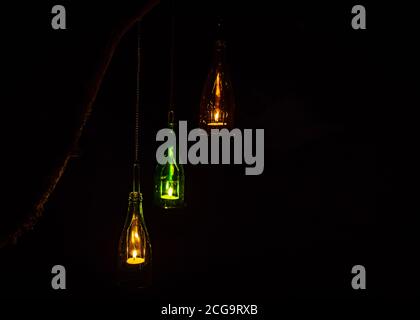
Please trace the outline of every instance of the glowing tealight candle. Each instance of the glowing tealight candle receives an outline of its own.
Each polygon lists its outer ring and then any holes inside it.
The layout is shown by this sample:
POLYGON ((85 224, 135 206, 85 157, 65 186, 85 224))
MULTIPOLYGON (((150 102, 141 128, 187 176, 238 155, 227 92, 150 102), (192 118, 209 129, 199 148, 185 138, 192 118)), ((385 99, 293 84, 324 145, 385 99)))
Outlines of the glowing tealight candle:
POLYGON ((136 219, 132 221, 130 236, 130 241, 127 249, 129 257, 128 256, 127 263, 130 264, 139 264, 144 263, 145 259, 144 258, 144 254, 143 256, 141 255, 142 245, 141 240, 139 234, 140 227, 137 220, 136 219))
POLYGON ((207 124, 210 126, 221 126, 226 125, 226 122, 223 121, 223 113, 217 108, 214 113, 212 111, 211 116, 212 121, 207 124))
POLYGON ((217 122, 219 121, 219 110, 217 108, 214 118, 216 123, 217 122))
POLYGON ((171 186, 167 188, 166 192, 161 195, 161 198, 164 199, 174 200, 179 198, 179 197, 176 192, 173 188, 172 186, 171 186))
POLYGON ((139 264, 144 263, 145 259, 140 257, 137 257, 137 253, 138 254, 136 249, 132 250, 132 257, 128 258, 127 261, 128 264, 139 264))

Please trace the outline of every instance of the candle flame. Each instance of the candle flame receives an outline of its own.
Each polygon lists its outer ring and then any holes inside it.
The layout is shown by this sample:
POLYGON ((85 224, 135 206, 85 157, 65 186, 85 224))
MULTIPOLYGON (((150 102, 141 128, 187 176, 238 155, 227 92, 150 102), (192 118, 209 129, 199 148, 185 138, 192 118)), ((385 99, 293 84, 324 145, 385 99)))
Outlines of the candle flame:
POLYGON ((215 105, 214 118, 214 122, 218 123, 220 120, 220 107, 221 93, 221 89, 220 72, 217 72, 215 84, 215 105))
POLYGON ((214 118, 217 123, 219 120, 219 110, 216 110, 214 118))
POLYGON ((166 184, 166 187, 164 191, 162 191, 161 196, 162 199, 173 200, 179 199, 179 197, 177 191, 176 186, 175 184, 175 189, 168 181, 166 184))
POLYGON ((221 94, 220 76, 220 74, 218 71, 216 78, 216 83, 215 94, 217 98, 220 98, 221 94))
POLYGON ((142 241, 140 237, 140 232, 142 232, 141 226, 138 222, 137 219, 133 219, 132 224, 129 231, 129 241, 127 247, 127 254, 128 252, 127 263, 130 264, 140 264, 145 262, 144 249, 142 241))

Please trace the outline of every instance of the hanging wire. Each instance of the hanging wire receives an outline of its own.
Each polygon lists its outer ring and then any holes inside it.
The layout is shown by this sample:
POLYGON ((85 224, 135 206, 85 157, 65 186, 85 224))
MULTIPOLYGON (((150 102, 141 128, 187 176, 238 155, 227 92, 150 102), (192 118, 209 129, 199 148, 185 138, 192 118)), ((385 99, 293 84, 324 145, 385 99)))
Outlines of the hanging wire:
POLYGON ((135 135, 134 139, 135 145, 135 149, 133 173, 133 192, 140 192, 140 151, 139 147, 140 129, 140 68, 141 56, 140 35, 141 33, 140 22, 138 22, 137 27, 137 60, 136 83, 136 92, 135 115, 135 135))
POLYGON ((175 1, 173 0, 170 3, 171 18, 170 31, 170 95, 169 99, 168 118, 168 123, 173 124, 175 119, 175 110, 174 87, 174 79, 175 69, 174 62, 175 56, 174 58, 175 52, 175 1))
MULTIPOLYGON (((174 103, 174 67, 175 39, 175 16, 173 12, 172 12, 171 21, 171 31, 170 38, 171 36, 170 49, 170 102, 169 106, 170 110, 168 111, 174 111, 175 106, 174 103)), ((172 10, 173 11, 173 7, 172 10)))
POLYGON ((136 95, 135 116, 135 162, 138 163, 139 161, 139 137, 140 131, 139 133, 140 119, 139 109, 140 95, 140 61, 141 57, 140 42, 140 21, 137 25, 137 63, 136 84, 136 95))

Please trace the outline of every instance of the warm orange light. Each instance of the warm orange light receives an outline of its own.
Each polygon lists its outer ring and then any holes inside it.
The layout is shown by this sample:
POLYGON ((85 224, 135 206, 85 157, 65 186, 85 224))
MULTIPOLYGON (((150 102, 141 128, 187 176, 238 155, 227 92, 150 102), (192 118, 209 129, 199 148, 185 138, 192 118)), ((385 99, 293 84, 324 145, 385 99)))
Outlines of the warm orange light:
POLYGON ((137 257, 137 250, 134 249, 131 254, 133 256, 129 258, 128 257, 127 262, 129 264, 139 264, 144 263, 145 259, 143 258, 137 257))
POLYGON ((220 110, 216 109, 215 116, 214 115, 215 122, 218 122, 219 120, 219 111, 220 110))
POLYGON ((225 41, 218 39, 215 44, 214 58, 208 74, 207 79, 204 85, 201 97, 200 106, 200 112, 199 119, 200 127, 204 129, 209 133, 214 129, 228 128, 229 129, 233 127, 233 120, 235 104, 232 87, 229 74, 229 69, 226 64, 225 59, 225 41))
POLYGON ((218 71, 216 78, 216 83, 215 94, 217 98, 218 96, 219 100, 216 99, 216 103, 217 107, 220 102, 221 92, 220 78, 220 74, 218 71))
MULTIPOLYGON (((216 108, 214 114, 212 111, 211 114, 211 119, 214 120, 210 122, 209 121, 208 126, 222 126, 226 125, 226 123, 223 118, 223 112, 218 108, 216 108)), ((217 102, 217 99, 216 100, 217 102)))
POLYGON ((227 124, 224 122, 211 122, 206 125, 211 126, 223 126, 227 124))
POLYGON ((223 121, 223 115, 221 109, 220 111, 221 99, 221 92, 222 88, 221 83, 221 77, 220 72, 217 72, 217 73, 214 85, 215 89, 215 90, 214 113, 212 110, 211 115, 211 119, 214 120, 208 123, 209 126, 223 126, 227 124, 223 121))
POLYGON ((141 258, 133 258, 135 257, 127 259, 127 263, 130 264, 140 264, 144 263, 145 259, 141 258))
POLYGON ((220 73, 218 71, 215 82, 215 109, 214 120, 215 122, 219 122, 220 110, 221 90, 220 77, 220 73))
POLYGON ((127 249, 128 256, 127 261, 128 264, 140 264, 145 262, 143 246, 145 244, 143 244, 139 235, 139 229, 141 228, 139 224, 137 219, 133 219, 130 227, 129 236, 129 240, 127 243, 128 248, 127 249))

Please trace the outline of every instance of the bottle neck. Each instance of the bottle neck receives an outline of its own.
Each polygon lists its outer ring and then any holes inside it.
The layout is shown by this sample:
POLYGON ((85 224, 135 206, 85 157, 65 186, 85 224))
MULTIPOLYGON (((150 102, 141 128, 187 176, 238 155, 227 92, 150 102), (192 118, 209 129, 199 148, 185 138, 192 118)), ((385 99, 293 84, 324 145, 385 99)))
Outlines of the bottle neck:
POLYGON ((217 40, 215 43, 215 51, 214 58, 217 66, 219 66, 225 63, 225 54, 226 42, 223 40, 217 40))
POLYGON ((140 164, 137 162, 135 162, 133 166, 133 187, 132 192, 135 193, 139 193, 141 197, 140 188, 140 164))
POLYGON ((173 102, 171 102, 169 108, 170 109, 168 113, 167 123, 168 128, 174 130, 175 124, 175 117, 174 106, 173 102))
POLYGON ((168 122, 167 127, 172 130, 175 130, 175 123, 173 122, 168 122))
MULTIPOLYGON (((175 132, 175 117, 174 112, 172 109, 168 114, 168 120, 167 127, 175 132)), ((172 146, 168 148, 168 153, 167 155, 170 160, 171 158, 171 163, 176 163, 176 156, 174 151, 176 146, 172 146)))
POLYGON ((143 217, 142 199, 142 195, 140 192, 136 192, 134 191, 129 194, 129 210, 132 217, 135 216, 140 219, 144 218, 143 217))

